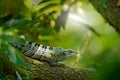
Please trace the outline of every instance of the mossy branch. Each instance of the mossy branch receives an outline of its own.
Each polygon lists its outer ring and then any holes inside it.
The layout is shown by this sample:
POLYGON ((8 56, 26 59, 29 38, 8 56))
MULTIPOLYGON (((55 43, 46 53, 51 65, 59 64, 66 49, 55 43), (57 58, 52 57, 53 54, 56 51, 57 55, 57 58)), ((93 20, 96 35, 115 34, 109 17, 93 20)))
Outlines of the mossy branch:
MULTIPOLYGON (((25 57, 25 62, 31 65, 31 68, 27 69, 29 68, 22 67, 20 66, 15 69, 19 72, 19 73, 23 79, 23 80, 26 79, 24 80, 28 79, 27 80, 29 79, 27 75, 26 74, 26 73, 30 75, 28 76, 31 76, 31 79, 34 80, 92 80, 90 79, 92 76, 92 72, 87 70, 82 70, 75 68, 71 68, 67 66, 60 66, 52 67, 47 64, 47 63, 35 60, 28 57, 25 57)), ((12 75, 15 80, 18 76, 16 76, 15 71, 12 69, 8 68, 10 66, 6 66, 5 70, 4 70, 8 75, 12 75), (9 69, 9 73, 8 74, 6 70, 7 70, 9 69)))

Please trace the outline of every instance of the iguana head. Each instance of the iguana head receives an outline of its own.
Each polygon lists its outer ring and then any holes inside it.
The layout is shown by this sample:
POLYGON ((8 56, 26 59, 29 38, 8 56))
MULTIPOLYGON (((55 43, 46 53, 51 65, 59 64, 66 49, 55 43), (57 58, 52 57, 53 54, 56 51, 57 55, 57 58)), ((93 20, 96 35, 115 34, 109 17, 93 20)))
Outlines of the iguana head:
POLYGON ((65 50, 61 52, 61 54, 67 57, 69 57, 77 54, 78 52, 74 50, 70 49, 65 49, 65 50))
POLYGON ((58 56, 59 57, 59 61, 62 61, 69 57, 77 54, 78 52, 74 50, 70 49, 65 49, 61 51, 58 56))

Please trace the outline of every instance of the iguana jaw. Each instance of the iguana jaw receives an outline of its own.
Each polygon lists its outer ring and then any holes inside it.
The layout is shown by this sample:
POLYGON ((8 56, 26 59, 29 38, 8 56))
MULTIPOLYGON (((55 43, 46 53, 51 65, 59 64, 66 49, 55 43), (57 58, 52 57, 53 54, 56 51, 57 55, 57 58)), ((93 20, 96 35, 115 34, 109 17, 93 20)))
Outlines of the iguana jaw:
POLYGON ((66 57, 71 57, 69 56, 77 55, 79 53, 77 51, 70 49, 66 49, 62 52, 64 52, 66 57))
POLYGON ((71 56, 79 54, 78 53, 78 52, 74 50, 72 50, 70 54, 71 54, 71 56))

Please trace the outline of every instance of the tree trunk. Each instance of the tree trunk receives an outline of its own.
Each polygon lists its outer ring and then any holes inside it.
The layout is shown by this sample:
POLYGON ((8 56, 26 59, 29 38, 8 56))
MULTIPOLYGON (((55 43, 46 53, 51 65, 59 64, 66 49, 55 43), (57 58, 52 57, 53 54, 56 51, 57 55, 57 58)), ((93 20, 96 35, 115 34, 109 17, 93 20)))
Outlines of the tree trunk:
POLYGON ((118 0, 90 0, 90 1, 97 10, 99 12, 100 12, 101 15, 108 21, 110 25, 112 25, 117 32, 120 33, 120 6, 118 4, 118 0), (104 1, 105 2, 107 7, 105 8, 101 6, 102 4, 100 6, 100 1, 104 1))

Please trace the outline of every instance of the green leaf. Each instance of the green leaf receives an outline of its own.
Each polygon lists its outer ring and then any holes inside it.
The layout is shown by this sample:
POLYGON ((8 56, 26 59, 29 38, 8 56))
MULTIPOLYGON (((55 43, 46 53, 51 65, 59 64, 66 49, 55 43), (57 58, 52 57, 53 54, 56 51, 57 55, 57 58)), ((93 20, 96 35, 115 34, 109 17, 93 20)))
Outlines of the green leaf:
POLYGON ((18 80, 22 80, 22 78, 18 71, 16 71, 16 74, 18 78, 18 80))
POLYGON ((102 8, 106 9, 107 8, 107 4, 106 4, 105 0, 100 0, 99 4, 102 8))
POLYGON ((33 9, 33 12, 36 12, 45 7, 51 4, 58 4, 59 2, 59 0, 52 0, 54 1, 49 1, 42 3, 41 3, 33 9))
POLYGON ((12 14, 8 14, 10 15, 7 15, 3 17, 0 18, 0 26, 1 26, 11 19, 12 19, 13 15, 12 14))
POLYGON ((41 21, 37 20, 24 20, 20 19, 22 20, 12 20, 8 22, 8 23, 3 26, 3 28, 4 30, 12 28, 16 28, 23 27, 27 25, 33 25, 41 21))

